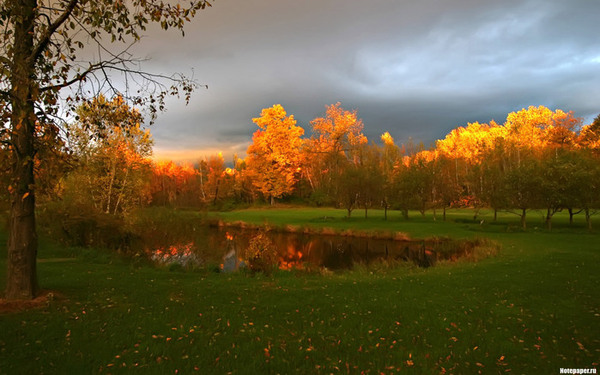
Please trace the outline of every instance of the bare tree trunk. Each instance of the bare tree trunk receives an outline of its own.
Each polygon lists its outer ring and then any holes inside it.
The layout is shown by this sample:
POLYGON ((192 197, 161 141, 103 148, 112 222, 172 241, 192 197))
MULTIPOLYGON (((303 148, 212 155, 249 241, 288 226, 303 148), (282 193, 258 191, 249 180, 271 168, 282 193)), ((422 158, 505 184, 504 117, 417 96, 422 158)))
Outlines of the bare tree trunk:
POLYGON ((587 208, 585 210, 586 223, 587 223, 588 230, 592 230, 592 224, 590 210, 591 209, 587 208))
POLYGON ((550 208, 548 208, 547 211, 546 218, 546 222, 547 228, 550 232, 552 229, 552 217, 553 215, 550 208))
POLYGON ((206 194, 204 189, 203 174, 203 170, 201 166, 200 169, 199 173, 200 179, 200 189, 202 196, 202 198, 205 202, 206 198, 206 194))
POLYGON ((521 225, 523 230, 526 230, 526 214, 527 210, 526 209, 522 209, 521 220, 521 225))
POLYGON ((574 213, 572 208, 568 208, 569 216, 569 223, 571 227, 573 224, 574 213))
POLYGON ((118 209, 122 200, 125 195, 125 192, 128 181, 128 177, 130 170, 130 166, 126 167, 125 175, 123 179, 120 191, 118 195, 117 201, 116 201, 113 213, 114 214, 116 215, 118 213, 118 209))
POLYGON ((34 146, 36 118, 34 108, 33 92, 35 89, 33 80, 35 76, 34 61, 30 58, 33 52, 34 23, 37 4, 35 0, 24 0, 15 3, 13 7, 14 17, 19 20, 15 23, 14 35, 13 74, 11 78, 11 104, 12 108, 11 127, 11 165, 12 179, 10 188, 11 194, 11 203, 9 227, 7 269, 6 300, 33 299, 38 291, 36 263, 37 251, 37 240, 35 218, 34 165, 35 150, 34 146))
POLYGON ((308 180, 310 185, 313 192, 316 190, 315 187, 315 186, 311 177, 311 173, 309 172, 308 172, 305 174, 308 180))
POLYGON ((112 199, 114 180, 115 182, 116 168, 116 160, 109 158, 109 160, 111 163, 111 168, 109 184, 107 194, 106 206, 104 211, 108 214, 110 213, 111 201, 112 199))
POLYGON ((216 184, 215 193, 213 201, 213 205, 217 205, 216 204, 218 200, 219 189, 220 179, 217 179, 216 184))

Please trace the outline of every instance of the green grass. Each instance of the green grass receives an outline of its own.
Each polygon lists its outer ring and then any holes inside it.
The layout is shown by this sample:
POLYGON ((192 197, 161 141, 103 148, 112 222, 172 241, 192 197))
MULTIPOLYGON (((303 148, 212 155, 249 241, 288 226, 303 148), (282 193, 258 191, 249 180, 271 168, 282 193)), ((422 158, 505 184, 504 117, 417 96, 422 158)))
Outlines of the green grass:
MULTIPOLYGON (((493 222, 493 210, 480 210, 474 219, 474 210, 458 209, 447 210, 446 221, 442 221, 442 212, 438 211, 434 218, 432 211, 427 211, 424 217, 418 211, 410 211, 408 220, 404 219, 399 211, 388 211, 388 219, 384 220, 384 210, 368 210, 368 219, 364 220, 364 210, 354 210, 352 216, 348 219, 346 210, 327 208, 299 208, 279 209, 265 208, 261 209, 249 209, 227 212, 213 213, 211 218, 217 218, 227 222, 241 221, 259 225, 266 224, 277 226, 293 225, 303 227, 321 228, 325 227, 340 231, 345 230, 372 231, 398 231, 405 232, 416 238, 422 238, 434 236, 471 237, 477 232, 487 235, 497 233, 522 232, 518 216, 504 212, 498 213, 497 221, 493 222)), ((573 227, 569 225, 568 214, 558 213, 553 220, 553 232, 582 233, 589 233, 582 215, 575 216, 573 227)), ((530 211, 528 215, 528 232, 547 232, 542 211, 530 211)))
MULTIPOLYGON (((361 270, 336 274, 277 273, 271 277, 203 272, 176 272, 132 265, 107 256, 67 258, 82 252, 42 242, 39 258, 58 258, 56 262, 40 261, 39 274, 42 287, 62 293, 66 299, 55 299, 39 310, 0 315, 0 374, 61 373, 126 373, 138 368, 144 373, 315 373, 404 373, 423 374, 454 373, 558 373, 560 367, 597 368, 600 355, 600 272, 600 235, 586 232, 582 222, 569 229, 566 217, 558 217, 553 232, 542 230, 541 218, 532 215, 528 232, 518 231, 518 217, 502 216, 497 224, 475 220, 470 211, 451 211, 447 223, 413 215, 407 222, 395 211, 387 222, 374 210, 365 221, 357 210, 353 219, 344 219, 345 211, 325 209, 264 209, 221 213, 221 219, 273 224, 406 232, 415 237, 445 236, 458 237, 491 237, 504 245, 498 256, 475 263, 445 263, 430 269, 361 270)), ((0 287, 4 286, 5 250, 0 257, 0 287)))

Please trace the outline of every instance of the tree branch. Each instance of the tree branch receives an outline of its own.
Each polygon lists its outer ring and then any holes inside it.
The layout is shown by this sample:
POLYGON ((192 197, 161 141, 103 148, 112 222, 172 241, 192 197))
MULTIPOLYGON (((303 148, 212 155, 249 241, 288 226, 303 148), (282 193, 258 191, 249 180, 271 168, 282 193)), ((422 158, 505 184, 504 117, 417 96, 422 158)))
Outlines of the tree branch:
POLYGON ((52 36, 61 25, 70 17, 72 13, 79 1, 80 0, 71 0, 67 6, 64 12, 49 26, 41 37, 39 43, 34 48, 31 55, 29 57, 30 62, 36 61, 43 52, 49 43, 52 36))
POLYGON ((44 92, 54 90, 59 90, 66 87, 70 86, 75 83, 83 81, 86 77, 91 73, 101 69, 105 66, 104 62, 99 62, 101 63, 91 64, 83 73, 79 73, 71 79, 58 84, 42 87, 40 88, 40 92, 44 92))

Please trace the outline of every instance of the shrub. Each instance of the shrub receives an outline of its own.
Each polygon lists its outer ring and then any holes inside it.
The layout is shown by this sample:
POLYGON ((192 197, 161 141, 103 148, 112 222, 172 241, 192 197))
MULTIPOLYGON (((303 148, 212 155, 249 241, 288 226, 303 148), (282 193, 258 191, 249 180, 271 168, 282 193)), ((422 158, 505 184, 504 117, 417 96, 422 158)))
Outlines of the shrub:
POLYGON ((252 273, 261 272, 269 274, 275 269, 278 263, 278 256, 276 248, 265 232, 260 232, 252 238, 247 248, 242 251, 242 258, 246 263, 252 273))

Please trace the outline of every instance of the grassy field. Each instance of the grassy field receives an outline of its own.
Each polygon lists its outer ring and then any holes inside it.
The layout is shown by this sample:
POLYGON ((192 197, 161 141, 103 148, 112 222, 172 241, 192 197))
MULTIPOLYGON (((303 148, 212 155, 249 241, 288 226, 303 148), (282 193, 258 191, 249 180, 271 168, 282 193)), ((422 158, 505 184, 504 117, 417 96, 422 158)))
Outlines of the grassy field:
MULTIPOLYGON (((381 211, 371 211, 368 220, 358 211, 348 220, 343 210, 291 208, 236 211, 218 214, 223 220, 375 231, 402 231, 416 238, 436 236, 493 238, 504 246, 498 256, 478 262, 444 263, 426 270, 413 267, 364 269, 334 274, 279 272, 272 276, 214 273, 209 271, 177 272, 124 262, 98 251, 68 250, 48 242, 41 242, 39 272, 42 287, 55 291, 55 298, 38 310, 0 314, 0 374, 65 373, 186 373, 218 374, 357 373, 468 374, 474 373, 557 374, 560 368, 597 368, 600 357, 600 235, 586 231, 580 217, 572 229, 563 215, 556 218, 553 232, 544 231, 541 214, 531 214, 528 232, 519 231, 518 217, 503 215, 493 224, 490 212, 484 212, 474 221, 472 211, 449 211, 447 222, 413 214, 408 222, 394 211, 385 222, 381 211)), ((5 250, 0 251, 0 287, 5 287, 5 250)))

